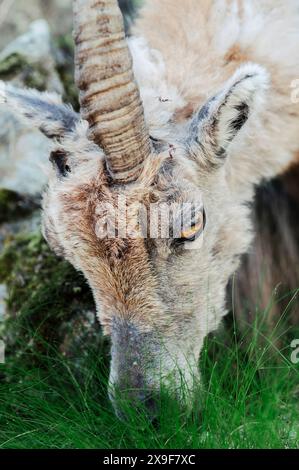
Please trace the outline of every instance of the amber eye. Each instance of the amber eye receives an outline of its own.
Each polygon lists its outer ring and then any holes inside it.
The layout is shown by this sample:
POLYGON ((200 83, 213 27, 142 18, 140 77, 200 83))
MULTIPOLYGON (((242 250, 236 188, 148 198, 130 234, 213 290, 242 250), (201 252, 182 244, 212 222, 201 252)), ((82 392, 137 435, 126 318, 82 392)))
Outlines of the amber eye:
POLYGON ((181 237, 174 240, 178 244, 190 241, 190 242, 196 240, 200 235, 204 229, 205 228, 206 220, 206 215, 204 209, 203 210, 197 218, 196 222, 192 223, 192 225, 186 229, 181 232, 181 237))
POLYGON ((189 240, 194 238, 199 231, 201 231, 202 225, 202 223, 197 223, 188 229, 181 232, 181 238, 183 238, 189 240))

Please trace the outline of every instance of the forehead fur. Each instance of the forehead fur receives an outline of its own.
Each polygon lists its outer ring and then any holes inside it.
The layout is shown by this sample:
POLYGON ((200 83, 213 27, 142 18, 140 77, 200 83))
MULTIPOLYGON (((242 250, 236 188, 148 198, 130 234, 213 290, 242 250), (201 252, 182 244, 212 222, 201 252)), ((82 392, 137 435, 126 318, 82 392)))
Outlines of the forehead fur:
MULTIPOLYGON (((112 193, 119 192, 125 192, 128 197, 138 197, 142 199, 145 193, 150 190, 152 193, 154 185, 157 191, 164 191, 169 187, 173 188, 173 186, 178 185, 182 186, 180 181, 185 178, 197 186, 197 175, 198 169, 194 162, 189 159, 183 146, 179 140, 164 141, 162 151, 157 151, 153 150, 149 158, 145 161, 143 170, 137 181, 125 186, 117 185, 113 186, 105 169, 105 155, 101 148, 89 139, 88 134, 88 124, 85 120, 80 120, 72 131, 65 135, 61 141, 55 141, 52 145, 52 150, 62 152, 66 154, 71 165, 72 171, 71 176, 63 181, 63 188, 67 191, 71 192, 75 187, 90 183, 92 188, 94 184, 107 188, 109 187, 112 193)), ((55 177, 50 180, 50 188, 56 181, 55 177)))
POLYGON ((63 141, 55 144, 53 148, 66 153, 71 172, 65 177, 59 179, 54 171, 49 181, 48 190, 44 197, 44 208, 43 223, 45 237, 56 252, 71 261, 74 266, 83 271, 94 291, 98 292, 101 304, 106 306, 102 309, 101 322, 108 329, 113 317, 113 313, 127 318, 136 317, 143 323, 144 328, 150 327, 152 321, 165 322, 166 317, 155 318, 154 312, 163 311, 158 295, 157 282, 149 258, 149 248, 143 239, 98 239, 95 228, 105 203, 117 207, 119 195, 125 195, 129 206, 132 202, 140 202, 147 206, 151 203, 166 201, 174 198, 178 201, 188 200, 194 190, 191 166, 183 165, 185 158, 182 153, 173 151, 173 147, 159 154, 153 153, 149 158, 139 179, 135 182, 125 186, 112 184, 105 167, 104 153, 88 139, 86 122, 80 122, 73 133, 69 134, 63 141))

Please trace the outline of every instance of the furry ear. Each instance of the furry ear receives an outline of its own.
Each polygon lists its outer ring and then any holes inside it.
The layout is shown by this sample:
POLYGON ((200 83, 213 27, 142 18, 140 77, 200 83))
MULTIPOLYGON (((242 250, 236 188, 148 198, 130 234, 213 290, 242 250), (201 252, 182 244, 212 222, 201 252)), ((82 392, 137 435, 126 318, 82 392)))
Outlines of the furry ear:
POLYGON ((192 155, 206 164, 215 167, 221 166, 230 144, 248 120, 250 114, 258 109, 260 103, 268 84, 268 74, 263 68, 255 64, 248 64, 239 68, 225 86, 221 92, 207 102, 193 118, 190 127, 188 141, 192 155))
POLYGON ((29 89, 27 90, 22 90, 0 81, 0 104, 3 103, 16 115, 21 117, 30 125, 37 128, 49 138, 55 138, 59 140, 66 134, 73 130, 80 117, 70 106, 64 105, 58 95, 54 94, 44 93, 29 89))

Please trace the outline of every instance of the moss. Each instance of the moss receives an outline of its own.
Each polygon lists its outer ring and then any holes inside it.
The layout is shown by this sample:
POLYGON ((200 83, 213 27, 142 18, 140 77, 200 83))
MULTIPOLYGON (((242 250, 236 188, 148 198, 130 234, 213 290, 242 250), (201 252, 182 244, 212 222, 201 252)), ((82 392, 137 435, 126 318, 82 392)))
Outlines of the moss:
MULTIPOLYGON (((40 233, 31 235, 20 235, 7 241, 0 257, 0 283, 6 283, 8 289, 7 308, 9 314, 4 324, 4 333, 8 348, 14 355, 26 353, 34 354, 48 351, 52 346, 59 347, 66 343, 70 346, 62 353, 71 354, 75 344, 69 339, 89 334, 85 312, 94 310, 94 304, 91 292, 84 279, 68 262, 60 260, 51 252, 40 233)), ((95 326, 93 333, 100 336, 95 326)))
POLYGON ((15 192, 5 189, 0 189, 0 223, 12 221, 28 215, 37 207, 36 201, 31 198, 22 196, 15 192))
POLYGON ((27 64, 22 71, 22 79, 25 86, 29 88, 33 88, 42 91, 46 91, 48 80, 49 75, 47 70, 40 65, 34 65, 27 64))
POLYGON ((0 77, 4 79, 6 79, 10 78, 17 73, 21 72, 22 70, 26 65, 26 61, 24 57, 17 53, 13 53, 0 62, 0 77))
POLYGON ((27 58, 18 53, 13 53, 0 62, 0 78, 6 80, 13 79, 16 75, 20 75, 21 79, 25 86, 36 89, 40 91, 45 91, 49 75, 47 69, 40 64, 33 64, 29 62, 27 58))

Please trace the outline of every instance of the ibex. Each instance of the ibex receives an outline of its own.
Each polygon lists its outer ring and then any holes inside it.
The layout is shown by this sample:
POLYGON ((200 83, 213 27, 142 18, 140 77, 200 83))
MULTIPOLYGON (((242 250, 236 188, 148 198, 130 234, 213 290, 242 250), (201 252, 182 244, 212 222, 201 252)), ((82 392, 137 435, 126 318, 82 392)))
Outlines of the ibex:
POLYGON ((133 36, 126 41, 121 13, 116 0, 74 0, 74 26, 76 82, 80 92, 80 115, 61 102, 57 96, 30 90, 18 90, 9 85, 1 85, 1 100, 16 113, 23 115, 30 125, 38 127, 53 143, 50 159, 53 166, 43 204, 43 230, 46 240, 57 254, 64 257, 85 275, 93 291, 99 319, 105 333, 111 337, 110 394, 117 412, 121 414, 114 391, 127 392, 134 403, 143 403, 154 415, 156 395, 162 380, 180 400, 181 380, 191 390, 199 377, 198 360, 205 336, 217 327, 225 314, 225 292, 228 281, 238 267, 240 256, 248 250, 253 236, 249 204, 253 197, 255 185, 283 172, 298 160, 299 140, 299 103, 291 87, 299 76, 299 8, 296 0, 148 0, 142 8, 133 30, 133 36), (125 198, 129 225, 139 227, 138 212, 129 209, 139 203, 148 209, 152 203, 181 207, 187 202, 192 204, 192 219, 189 229, 168 237, 129 236, 99 237, 97 227, 108 206, 116 208, 120 197, 125 198))

